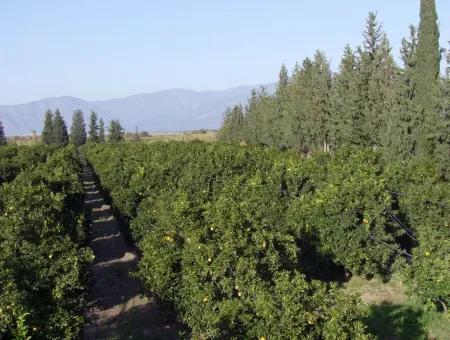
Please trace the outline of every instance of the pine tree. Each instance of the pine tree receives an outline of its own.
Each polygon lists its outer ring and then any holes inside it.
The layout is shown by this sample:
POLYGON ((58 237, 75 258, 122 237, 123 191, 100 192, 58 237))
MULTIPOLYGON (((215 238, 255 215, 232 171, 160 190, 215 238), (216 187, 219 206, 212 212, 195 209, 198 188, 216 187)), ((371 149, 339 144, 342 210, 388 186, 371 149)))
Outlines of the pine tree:
POLYGON ((359 51, 361 60, 360 74, 358 88, 360 91, 360 99, 361 107, 364 117, 364 123, 361 127, 365 136, 364 140, 361 140, 362 145, 377 147, 383 145, 383 135, 386 128, 386 122, 390 119, 389 114, 395 98, 394 84, 396 77, 396 69, 391 52, 391 48, 388 40, 385 34, 382 30, 382 25, 378 23, 377 18, 375 13, 369 13, 364 34, 364 49, 359 51))
POLYGON ((99 128, 98 139, 99 143, 104 143, 106 139, 105 138, 105 127, 104 122, 102 118, 100 118, 99 123, 99 128))
POLYGON ((53 123, 53 131, 52 136, 53 134, 52 143, 61 146, 67 145, 69 140, 69 136, 67 131, 67 127, 65 122, 59 110, 57 109, 54 116, 53 123))
POLYGON ((80 110, 75 110, 73 116, 71 128, 70 137, 71 144, 72 143, 78 146, 82 145, 86 143, 87 137, 83 114, 84 113, 80 110))
POLYGON ((95 143, 99 142, 99 138, 98 133, 99 128, 97 124, 97 116, 96 112, 92 111, 90 115, 89 134, 89 141, 95 143))
POLYGON ((421 0, 420 11, 420 21, 417 50, 417 55, 413 78, 416 86, 415 91, 415 103, 420 113, 420 118, 421 124, 418 133, 418 154, 422 156, 434 155, 437 137, 438 126, 440 119, 440 88, 439 84, 440 64, 439 30, 437 24, 437 16, 435 2, 434 0, 421 0))
POLYGON ((51 110, 47 110, 45 116, 44 125, 42 133, 42 142, 47 145, 53 144, 54 142, 53 126, 54 126, 53 118, 53 114, 51 110))
POLYGON ((120 120, 113 120, 115 119, 111 120, 109 127, 109 141, 112 142, 119 142, 123 140, 124 136, 124 130, 121 125, 119 121, 120 120))
POLYGON ((0 121, 0 145, 6 145, 7 143, 7 142, 3 126, 2 121, 0 121))
POLYGON ((303 63, 301 68, 296 67, 293 73, 289 90, 290 94, 289 107, 286 113, 285 125, 287 145, 296 149, 301 150, 306 153, 312 150, 325 148, 328 149, 329 126, 330 112, 330 99, 332 80, 331 72, 328 61, 322 52, 317 51, 313 60, 306 58, 303 63))
POLYGON ((362 133, 361 126, 364 121, 361 108, 359 94, 357 86, 358 72, 359 64, 354 52, 348 44, 344 50, 344 54, 340 62, 339 72, 335 77, 331 100, 330 119, 331 124, 330 129, 330 140, 331 146, 335 149, 345 144, 360 144, 364 137, 362 133))
POLYGON ((287 146, 287 139, 285 135, 285 121, 290 98, 289 93, 289 81, 290 81, 287 68, 283 63, 280 71, 274 100, 272 101, 274 116, 272 120, 271 134, 270 135, 271 145, 279 147, 283 147, 287 146))
POLYGON ((288 84, 289 84, 289 78, 288 71, 285 65, 286 64, 282 64, 279 74, 279 79, 277 85, 276 95, 279 96, 281 96, 286 92, 288 84))
POLYGON ((221 128, 218 133, 219 140, 230 142, 239 143, 241 142, 242 138, 244 119, 244 114, 243 109, 241 105, 237 105, 232 108, 228 108, 225 113, 221 128))

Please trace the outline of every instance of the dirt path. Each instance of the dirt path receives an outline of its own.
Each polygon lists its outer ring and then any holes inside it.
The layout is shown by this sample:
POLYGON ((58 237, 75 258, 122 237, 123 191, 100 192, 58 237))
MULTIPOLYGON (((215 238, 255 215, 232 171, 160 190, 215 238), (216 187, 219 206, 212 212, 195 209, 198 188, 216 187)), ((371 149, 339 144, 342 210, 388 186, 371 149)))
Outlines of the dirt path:
POLYGON ((86 195, 85 204, 92 209, 92 225, 90 245, 94 252, 95 258, 93 269, 93 284, 88 296, 87 313, 88 322, 84 330, 84 339, 177 339, 177 332, 172 323, 164 321, 154 300, 143 295, 140 283, 129 275, 136 265, 138 260, 135 250, 125 240, 109 206, 104 203, 104 199, 96 186, 92 172, 88 167, 84 165, 83 178, 86 195))

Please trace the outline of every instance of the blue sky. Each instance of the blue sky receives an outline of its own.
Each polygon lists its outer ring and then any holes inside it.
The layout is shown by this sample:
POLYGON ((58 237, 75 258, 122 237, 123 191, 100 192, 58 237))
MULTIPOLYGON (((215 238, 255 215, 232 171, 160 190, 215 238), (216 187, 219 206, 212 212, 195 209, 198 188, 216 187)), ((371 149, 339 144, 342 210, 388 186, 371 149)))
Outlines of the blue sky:
MULTIPOLYGON (((171 88, 187 88, 197 90, 223 89, 234 86, 275 82, 280 66, 284 61, 290 70, 296 62, 314 54, 315 49, 324 50, 335 69, 346 43, 356 46, 361 43, 365 18, 370 10, 377 11, 397 56, 401 38, 408 33, 408 24, 418 22, 419 0, 292 0, 282 1, 246 0, 210 1, 95 0, 0 0, 0 104, 15 104, 52 96, 71 95, 89 100, 110 98, 171 88)), ((436 0, 440 20, 441 44, 447 47, 446 41, 450 40, 450 0, 436 0)))

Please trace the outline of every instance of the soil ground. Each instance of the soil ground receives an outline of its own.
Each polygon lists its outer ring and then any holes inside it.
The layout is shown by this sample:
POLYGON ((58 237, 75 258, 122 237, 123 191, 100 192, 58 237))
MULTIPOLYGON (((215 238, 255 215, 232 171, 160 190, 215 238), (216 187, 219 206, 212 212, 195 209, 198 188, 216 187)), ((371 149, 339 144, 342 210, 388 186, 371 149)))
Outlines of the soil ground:
POLYGON ((137 265, 138 258, 136 250, 133 246, 127 243, 113 214, 110 206, 106 205, 104 200, 95 182, 92 171, 85 165, 83 172, 83 180, 86 193, 85 203, 91 210, 92 222, 90 244, 95 256, 92 272, 92 285, 88 297, 86 314, 88 322, 84 330, 84 339, 179 339, 177 323, 172 320, 167 320, 155 300, 144 295, 139 281, 130 275, 137 265))

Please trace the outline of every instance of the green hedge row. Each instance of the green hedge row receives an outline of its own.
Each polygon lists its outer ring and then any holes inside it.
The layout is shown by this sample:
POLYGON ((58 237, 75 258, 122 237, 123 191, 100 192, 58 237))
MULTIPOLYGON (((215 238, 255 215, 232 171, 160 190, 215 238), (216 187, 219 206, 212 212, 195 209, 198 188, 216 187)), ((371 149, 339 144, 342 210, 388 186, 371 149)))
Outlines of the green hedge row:
POLYGON ((203 338, 240 337, 311 338, 356 338, 365 336, 365 329, 359 321, 363 313, 357 300, 345 296, 334 286, 310 279, 326 277, 331 267, 330 262, 344 267, 352 273, 371 275, 388 275, 395 269, 401 269, 411 290, 425 299, 447 303, 450 279, 448 252, 449 233, 447 205, 450 187, 432 171, 434 165, 426 161, 412 163, 384 164, 379 153, 366 149, 346 149, 332 155, 319 153, 308 159, 300 158, 296 153, 249 147, 241 147, 218 143, 173 143, 102 145, 87 148, 87 155, 103 185, 110 193, 115 207, 129 220, 133 236, 143 254, 138 274, 149 289, 163 299, 172 302, 196 336, 203 338))
MULTIPOLYGON (((68 147, 37 158, 47 161, 19 173, 11 182, 2 184, 0 191, 0 337, 44 339, 70 339, 77 338, 83 324, 83 308, 86 278, 93 255, 85 246, 86 240, 86 225, 83 210, 83 190, 80 176, 81 168, 77 151, 75 147, 68 147)), ((29 154, 33 163, 34 151, 44 149, 31 149, 27 151, 21 150, 22 155, 29 154)))
MULTIPOLYGON (((395 238, 401 233, 388 223, 386 213, 392 205, 392 196, 388 193, 385 181, 380 175, 379 155, 367 150, 353 150, 334 155, 319 154, 309 159, 301 159, 295 153, 214 143, 166 143, 136 144, 102 145, 88 148, 87 155, 103 185, 110 193, 115 207, 130 220, 133 235, 143 254, 139 267, 139 275, 150 290, 167 301, 171 301, 180 312, 183 319, 199 337, 214 338, 224 337, 337 338, 365 337, 365 330, 361 323, 362 310, 357 300, 345 296, 334 286, 305 278, 303 264, 305 242, 321 256, 328 258, 355 273, 375 274, 389 271, 401 248, 395 238)), ((314 267, 318 277, 327 267, 314 267)))
POLYGON ((14 179, 20 172, 30 168, 32 168, 44 162, 51 153, 55 151, 56 148, 42 145, 29 146, 5 145, 5 146, 0 147, 0 184, 14 179))

